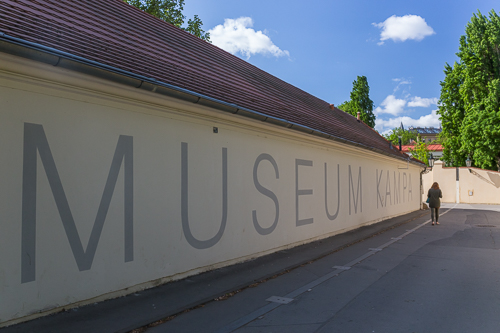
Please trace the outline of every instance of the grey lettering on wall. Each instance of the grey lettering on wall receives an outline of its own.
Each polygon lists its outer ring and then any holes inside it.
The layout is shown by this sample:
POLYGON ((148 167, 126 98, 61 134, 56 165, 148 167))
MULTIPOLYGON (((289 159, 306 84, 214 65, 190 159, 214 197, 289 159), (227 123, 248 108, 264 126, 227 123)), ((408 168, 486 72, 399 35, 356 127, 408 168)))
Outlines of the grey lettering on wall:
POLYGON ((378 169, 376 169, 376 180, 377 202, 377 208, 379 208, 379 201, 382 208, 383 206, 384 208, 383 198, 381 197, 380 188, 381 180, 383 172, 383 170, 380 171, 380 176, 378 173, 378 169))
POLYGON ((401 190, 400 192, 401 180, 400 174, 398 171, 398 175, 397 182, 396 181, 396 173, 394 170, 394 204, 399 204, 401 200, 400 196, 401 190))
POLYGON ((269 161, 273 167, 275 171, 275 175, 276 179, 279 179, 279 172, 277 164, 273 157, 270 155, 265 153, 261 153, 257 158, 254 164, 253 173, 253 178, 254 184, 257 190, 261 193, 270 198, 274 202, 275 206, 275 218, 271 226, 267 228, 263 228, 258 221, 256 209, 252 211, 253 224, 257 232, 262 235, 266 235, 272 233, 275 229, 277 225, 279 218, 279 202, 277 196, 270 190, 266 188, 261 185, 258 179, 257 171, 260 164, 263 160, 269 161))
POLYGON ((354 203, 354 211, 355 215, 357 212, 358 202, 360 205, 360 212, 362 212, 362 178, 361 167, 359 167, 359 173, 356 192, 356 196, 354 198, 354 186, 351 169, 351 167, 349 164, 349 215, 351 215, 351 196, 354 203))
POLYGON ((412 189, 411 174, 409 174, 408 179, 409 179, 408 186, 408 201, 412 200, 412 189))
POLYGON ((124 239, 125 262, 133 261, 133 137, 120 134, 95 220, 86 250, 84 249, 76 227, 50 147, 42 125, 37 124, 25 123, 24 128, 23 161, 22 208, 21 271, 21 283, 34 281, 36 277, 36 210, 37 188, 37 150, 40 156, 58 211, 77 265, 80 271, 87 270, 91 268, 101 234, 122 163, 124 161, 124 239))
POLYGON ((228 199, 227 165, 227 148, 222 148, 222 220, 218 232, 212 238, 205 240, 198 240, 193 235, 190 228, 188 214, 189 209, 188 198, 188 144, 182 141, 181 146, 181 214, 183 231, 187 241, 190 245, 197 249, 207 249, 217 244, 222 237, 227 223, 228 199))
POLYGON ((390 177, 389 170, 387 170, 386 190, 385 200, 386 205, 387 207, 388 202, 387 198, 389 195, 389 201, 392 206, 392 197, 391 190, 390 177))
POLYGON ((310 189, 299 189, 298 181, 299 177, 298 170, 299 170, 299 166, 313 166, 313 161, 308 160, 296 159, 295 162, 295 173, 296 195, 296 226, 300 226, 310 224, 314 223, 313 222, 313 218, 301 219, 299 219, 299 196, 304 195, 312 195, 314 190, 310 189))
POLYGON ((337 164, 337 190, 338 188, 337 195, 337 207, 336 211, 332 216, 329 212, 328 205, 328 195, 327 174, 327 163, 324 164, 325 178, 325 206, 326 214, 329 220, 335 220, 337 217, 339 212, 340 202, 340 173, 339 168, 340 170, 339 164, 337 164))
POLYGON ((403 174, 403 202, 405 202, 405 197, 406 197, 405 193, 407 188, 407 176, 405 172, 403 174))

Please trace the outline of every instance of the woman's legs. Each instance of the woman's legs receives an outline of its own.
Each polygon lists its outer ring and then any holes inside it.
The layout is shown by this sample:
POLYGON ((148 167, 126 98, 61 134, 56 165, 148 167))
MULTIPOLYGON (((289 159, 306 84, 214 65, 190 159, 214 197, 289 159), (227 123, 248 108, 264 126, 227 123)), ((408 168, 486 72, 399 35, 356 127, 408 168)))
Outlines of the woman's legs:
POLYGON ((434 225, 434 208, 432 207, 430 208, 431 212, 431 220, 434 225))
POLYGON ((438 223, 439 215, 439 207, 436 207, 435 210, 436 224, 440 224, 438 223))

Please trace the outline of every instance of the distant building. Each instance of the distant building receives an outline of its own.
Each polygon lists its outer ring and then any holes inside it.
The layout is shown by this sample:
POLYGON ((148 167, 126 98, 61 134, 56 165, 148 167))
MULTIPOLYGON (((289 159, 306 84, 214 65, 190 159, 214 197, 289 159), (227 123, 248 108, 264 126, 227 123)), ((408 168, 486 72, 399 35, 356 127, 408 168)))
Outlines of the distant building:
POLYGON ((412 131, 418 133, 421 138, 423 142, 428 143, 437 140, 439 135, 440 134, 442 130, 441 128, 427 127, 410 127, 409 126, 408 131, 412 131))
MULTIPOLYGON (((443 155, 443 146, 440 144, 431 144, 427 146, 427 148, 431 154, 432 153, 434 158, 437 160, 441 159, 443 155)), ((415 149, 416 143, 417 142, 413 142, 413 144, 409 145, 405 145, 401 147, 402 152, 403 152, 411 156, 412 156, 410 149, 415 149)))

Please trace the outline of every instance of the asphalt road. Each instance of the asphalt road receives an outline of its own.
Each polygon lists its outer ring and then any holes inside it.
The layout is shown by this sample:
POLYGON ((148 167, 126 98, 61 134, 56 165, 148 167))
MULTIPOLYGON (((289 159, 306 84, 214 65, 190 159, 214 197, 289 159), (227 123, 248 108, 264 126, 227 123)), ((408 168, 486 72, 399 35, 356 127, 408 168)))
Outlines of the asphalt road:
POLYGON ((441 210, 440 225, 431 226, 429 216, 419 218, 411 222, 385 232, 259 284, 242 290, 237 293, 176 316, 172 319, 140 331, 149 333, 172 332, 239 332, 243 333, 272 332, 302 333, 313 332, 418 332, 500 332, 500 206, 444 204, 441 210))

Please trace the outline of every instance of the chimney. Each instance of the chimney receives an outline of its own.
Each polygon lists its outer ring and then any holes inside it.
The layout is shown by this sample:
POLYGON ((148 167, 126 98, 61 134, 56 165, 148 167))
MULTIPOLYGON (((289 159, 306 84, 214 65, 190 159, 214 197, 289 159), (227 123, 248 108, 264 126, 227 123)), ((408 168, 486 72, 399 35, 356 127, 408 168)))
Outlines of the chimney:
POLYGON ((330 104, 329 106, 331 110, 334 110, 334 104, 330 104))
POLYGON ((360 113, 358 110, 357 115, 357 120, 360 121, 361 120, 360 117, 360 113))

